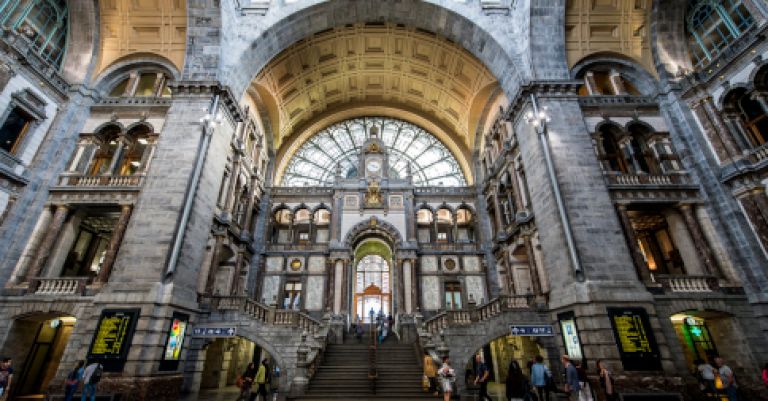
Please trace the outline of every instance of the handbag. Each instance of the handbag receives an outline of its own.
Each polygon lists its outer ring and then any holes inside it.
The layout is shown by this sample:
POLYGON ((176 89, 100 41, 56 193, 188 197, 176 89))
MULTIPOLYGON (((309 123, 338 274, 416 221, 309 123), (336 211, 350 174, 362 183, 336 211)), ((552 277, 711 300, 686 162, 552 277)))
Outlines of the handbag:
POLYGON ((236 386, 241 389, 243 388, 244 380, 243 376, 241 375, 239 375, 236 380, 236 386))
POLYGON ((715 380, 714 378, 715 388, 719 390, 724 389, 725 389, 725 386, 720 374, 715 374, 715 380))
POLYGON ((430 382, 429 378, 425 375, 423 375, 422 380, 422 387, 425 392, 429 391, 430 386, 430 382))

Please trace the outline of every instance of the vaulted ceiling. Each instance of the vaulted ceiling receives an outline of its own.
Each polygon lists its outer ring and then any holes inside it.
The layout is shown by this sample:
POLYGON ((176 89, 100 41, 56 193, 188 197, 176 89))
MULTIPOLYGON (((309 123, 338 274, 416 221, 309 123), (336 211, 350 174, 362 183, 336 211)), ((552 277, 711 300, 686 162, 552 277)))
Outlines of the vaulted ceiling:
POLYGON ((101 52, 98 72, 102 70, 121 58, 133 54, 149 53, 162 56, 171 61, 180 72, 183 68, 186 44, 187 14, 187 0, 99 0, 100 24, 100 44, 101 52))
POLYGON ((566 5, 565 39, 567 55, 569 66, 573 66, 582 59, 592 54, 604 52, 612 52, 633 58, 642 65, 650 72, 654 71, 650 47, 650 13, 652 5, 652 0, 567 0, 566 5))
POLYGON ((370 23, 344 26, 318 33, 304 39, 282 52, 259 73, 252 85, 268 108, 276 148, 329 114, 367 105, 375 111, 377 106, 404 110, 402 118, 412 120, 408 115, 418 115, 443 127, 462 149, 472 149, 479 120, 488 102, 492 101, 498 84, 494 76, 467 51, 448 40, 426 31, 394 25, 370 23))

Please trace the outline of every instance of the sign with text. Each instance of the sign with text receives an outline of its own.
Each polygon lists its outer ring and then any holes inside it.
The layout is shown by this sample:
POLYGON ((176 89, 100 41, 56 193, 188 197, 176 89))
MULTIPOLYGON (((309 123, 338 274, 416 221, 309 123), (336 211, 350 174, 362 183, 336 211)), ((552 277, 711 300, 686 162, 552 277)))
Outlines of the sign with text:
POLYGON ((122 371, 123 366, 129 350, 136 325, 140 313, 140 309, 104 309, 101 314, 89 350, 88 359, 97 361, 103 365, 105 371, 114 372, 122 371))
POLYGON ((553 336, 554 331, 552 325, 510 325, 510 331, 512 336, 553 336))
POLYGON ((574 318, 572 316, 569 318, 560 320, 560 325, 563 338, 567 353, 572 360, 582 360, 583 358, 579 337, 574 318))
POLYGON ((640 307, 614 308, 608 307, 607 312, 612 326, 624 369, 630 371, 661 370, 661 360, 659 351, 650 323, 646 310, 640 307))
POLYGON ((236 334, 236 327, 194 327, 191 334, 195 337, 234 337, 236 334))

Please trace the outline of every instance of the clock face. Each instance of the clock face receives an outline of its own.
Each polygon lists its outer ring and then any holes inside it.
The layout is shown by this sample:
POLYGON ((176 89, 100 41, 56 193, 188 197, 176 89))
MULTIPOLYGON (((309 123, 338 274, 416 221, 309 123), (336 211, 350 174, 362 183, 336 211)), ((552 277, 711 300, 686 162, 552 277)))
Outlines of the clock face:
POLYGON ((373 173, 378 173, 381 169, 381 161, 377 160, 371 160, 367 162, 366 167, 367 171, 373 173))

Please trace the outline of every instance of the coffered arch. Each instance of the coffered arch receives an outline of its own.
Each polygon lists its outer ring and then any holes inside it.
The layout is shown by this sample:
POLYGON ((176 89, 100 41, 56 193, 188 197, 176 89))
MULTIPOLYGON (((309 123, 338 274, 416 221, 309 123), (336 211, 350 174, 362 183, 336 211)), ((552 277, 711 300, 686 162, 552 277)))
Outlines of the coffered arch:
POLYGON ((463 148, 471 148, 474 142, 473 127, 477 126, 483 108, 489 100, 488 95, 498 84, 492 73, 475 57, 454 43, 433 33, 400 25, 379 23, 361 23, 325 30, 303 39, 279 54, 258 74, 252 85, 268 106, 273 130, 275 147, 279 149, 283 143, 317 115, 331 109, 343 109, 347 105, 375 103, 409 109, 435 121, 453 134, 463 148))

